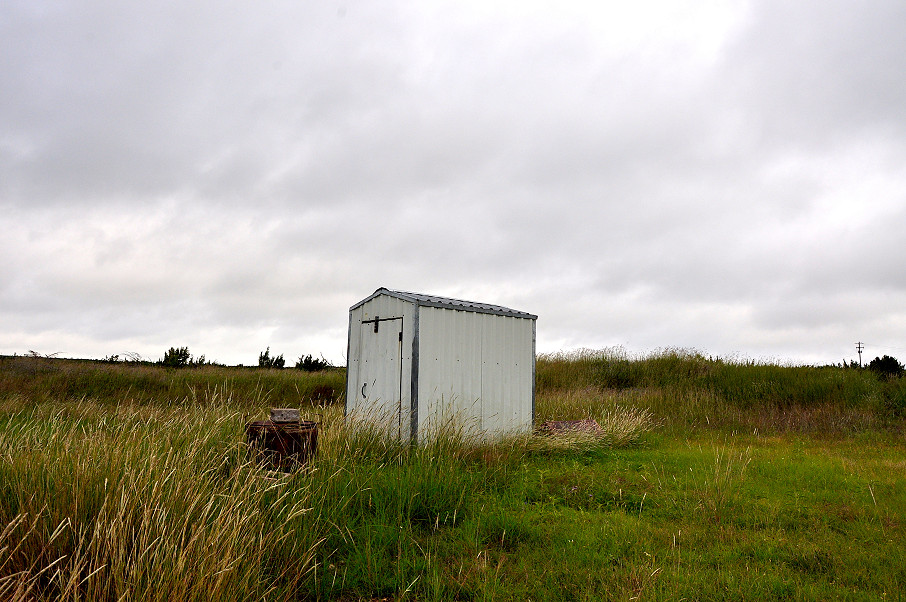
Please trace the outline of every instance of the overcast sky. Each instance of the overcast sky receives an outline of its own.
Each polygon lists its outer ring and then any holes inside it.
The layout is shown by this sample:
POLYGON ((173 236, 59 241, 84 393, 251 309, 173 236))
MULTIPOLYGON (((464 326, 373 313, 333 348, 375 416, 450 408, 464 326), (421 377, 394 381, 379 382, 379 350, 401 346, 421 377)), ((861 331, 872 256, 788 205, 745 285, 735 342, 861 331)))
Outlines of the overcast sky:
POLYGON ((349 307, 381 286, 503 305, 538 314, 538 351, 621 346, 634 355, 672 346, 720 356, 821 364, 856 358, 855 342, 866 343, 866 360, 886 353, 906 360, 906 4, 902 0, 546 2, 412 2, 300 0, 158 2, 3 0, 0 17, 0 354, 58 353, 66 357, 100 357, 131 352, 156 361, 173 345, 221 362, 253 364, 266 347, 292 361, 308 352, 344 364, 349 307))

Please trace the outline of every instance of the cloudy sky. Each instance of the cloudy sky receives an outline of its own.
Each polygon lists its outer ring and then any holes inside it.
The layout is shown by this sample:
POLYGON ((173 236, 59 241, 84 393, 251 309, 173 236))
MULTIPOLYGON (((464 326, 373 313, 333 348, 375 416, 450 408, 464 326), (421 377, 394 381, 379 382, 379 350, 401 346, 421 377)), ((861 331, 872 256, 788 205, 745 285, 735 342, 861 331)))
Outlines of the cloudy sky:
POLYGON ((348 307, 381 286, 500 304, 538 314, 538 351, 621 346, 634 355, 675 346, 717 355, 801 363, 833 363, 856 357, 855 342, 865 341, 867 354, 906 357, 906 7, 902 0, 548 2, 422 2, 307 0, 148 2, 3 0, 0 17, 0 354, 36 352, 76 358, 131 353, 158 360, 171 345, 223 362, 253 364, 265 346, 293 361, 307 352, 344 363, 348 307))

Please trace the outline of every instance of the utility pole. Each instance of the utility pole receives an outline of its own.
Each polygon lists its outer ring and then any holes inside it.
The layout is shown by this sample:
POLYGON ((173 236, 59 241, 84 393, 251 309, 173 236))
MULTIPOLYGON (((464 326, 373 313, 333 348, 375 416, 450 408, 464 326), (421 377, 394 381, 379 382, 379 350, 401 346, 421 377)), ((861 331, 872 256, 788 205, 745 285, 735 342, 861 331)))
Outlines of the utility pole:
POLYGON ((856 344, 857 350, 859 357, 859 363, 860 369, 862 366, 862 352, 864 348, 864 344, 861 342, 857 342, 856 344))

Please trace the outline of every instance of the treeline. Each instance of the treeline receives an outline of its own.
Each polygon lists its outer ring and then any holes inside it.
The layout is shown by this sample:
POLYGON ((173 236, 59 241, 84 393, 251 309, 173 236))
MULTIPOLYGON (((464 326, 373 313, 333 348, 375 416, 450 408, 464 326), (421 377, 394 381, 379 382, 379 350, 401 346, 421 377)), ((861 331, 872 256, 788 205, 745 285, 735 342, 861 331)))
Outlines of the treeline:
MULTIPOLYGON (((147 365, 154 364, 170 368, 195 368, 205 366, 213 366, 226 367, 225 365, 215 361, 207 360, 206 355, 193 356, 187 347, 170 347, 164 354, 163 358, 155 362, 148 361, 133 353, 124 354, 122 358, 117 354, 104 357, 100 362, 107 363, 114 363, 123 362, 132 364, 147 365)), ((314 372, 338 368, 322 356, 316 359, 312 354, 300 356, 293 368, 309 372, 314 372)), ((259 354, 257 367, 268 369, 283 369, 287 366, 283 354, 271 356, 269 347, 259 354)), ((32 356, 41 357, 33 352, 32 356)), ((238 367, 245 367, 240 363, 238 367)))

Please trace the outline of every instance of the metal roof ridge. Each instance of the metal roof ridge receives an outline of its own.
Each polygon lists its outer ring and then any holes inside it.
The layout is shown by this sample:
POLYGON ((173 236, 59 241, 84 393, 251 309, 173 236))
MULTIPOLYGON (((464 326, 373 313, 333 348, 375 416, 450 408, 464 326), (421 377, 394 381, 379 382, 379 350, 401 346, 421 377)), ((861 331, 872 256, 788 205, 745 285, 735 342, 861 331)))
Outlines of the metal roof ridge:
POLYGON ((380 287, 369 297, 353 306, 353 308, 383 293, 408 301, 423 305, 462 310, 471 310, 480 313, 487 313, 533 319, 537 319, 537 315, 503 306, 494 304, 413 292, 380 287))

